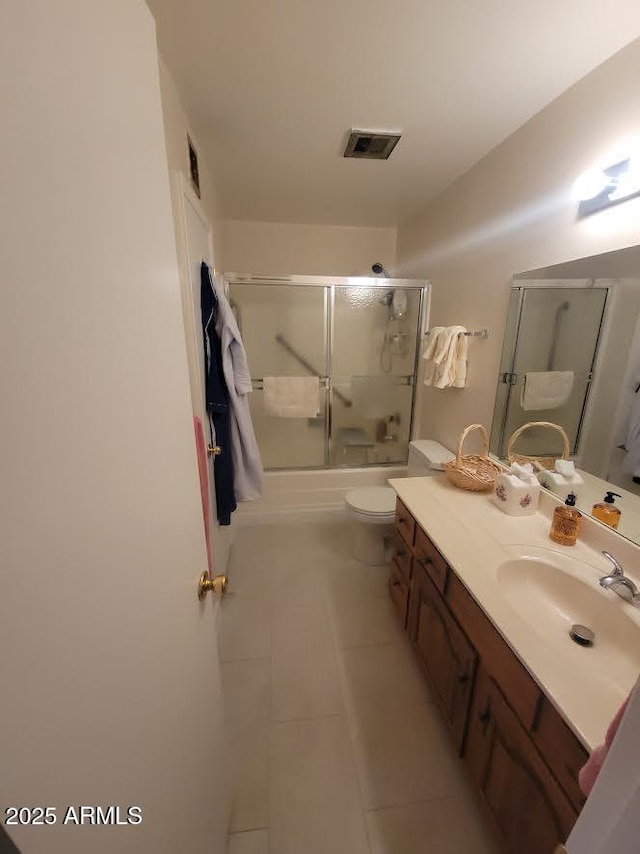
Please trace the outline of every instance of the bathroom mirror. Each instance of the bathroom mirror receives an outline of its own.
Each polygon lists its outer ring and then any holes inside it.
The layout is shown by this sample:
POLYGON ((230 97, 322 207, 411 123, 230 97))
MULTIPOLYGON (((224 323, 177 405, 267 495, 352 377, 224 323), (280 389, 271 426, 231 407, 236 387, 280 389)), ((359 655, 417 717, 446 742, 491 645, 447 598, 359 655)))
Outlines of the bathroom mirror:
MULTIPOLYGON (((618 533, 640 544, 640 468, 636 483, 627 444, 630 424, 635 412, 640 417, 640 246, 520 273, 513 279, 501 358, 491 438, 491 452, 502 461, 507 458, 509 438, 518 427, 532 421, 547 421, 561 425, 567 435, 571 456, 585 482, 578 495, 580 511, 590 514, 594 503, 601 502, 608 489, 621 494, 616 504, 622 512, 618 533)), ((538 456, 559 454, 563 447, 560 433, 543 427, 524 430, 515 447, 516 452, 538 456)))

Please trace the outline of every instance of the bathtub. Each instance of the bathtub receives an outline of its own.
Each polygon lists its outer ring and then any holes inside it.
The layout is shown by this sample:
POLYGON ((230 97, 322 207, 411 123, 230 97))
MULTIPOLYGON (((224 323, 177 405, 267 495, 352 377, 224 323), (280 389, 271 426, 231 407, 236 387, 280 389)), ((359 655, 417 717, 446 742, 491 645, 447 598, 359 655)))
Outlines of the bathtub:
POLYGON ((233 520, 240 527, 308 517, 315 517, 319 514, 334 515, 343 511, 345 492, 356 487, 387 485, 388 479, 407 476, 406 465, 307 471, 274 471, 265 473, 263 497, 258 501, 239 504, 233 520))

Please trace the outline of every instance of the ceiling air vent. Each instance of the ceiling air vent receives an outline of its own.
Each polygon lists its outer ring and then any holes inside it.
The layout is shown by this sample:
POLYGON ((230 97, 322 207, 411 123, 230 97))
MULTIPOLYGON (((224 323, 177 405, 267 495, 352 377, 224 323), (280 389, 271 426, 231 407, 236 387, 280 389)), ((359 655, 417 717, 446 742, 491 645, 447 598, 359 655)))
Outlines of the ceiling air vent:
POLYGON ((343 156, 349 158, 377 159, 379 160, 388 159, 400 138, 401 134, 396 132, 381 132, 352 129, 343 156))

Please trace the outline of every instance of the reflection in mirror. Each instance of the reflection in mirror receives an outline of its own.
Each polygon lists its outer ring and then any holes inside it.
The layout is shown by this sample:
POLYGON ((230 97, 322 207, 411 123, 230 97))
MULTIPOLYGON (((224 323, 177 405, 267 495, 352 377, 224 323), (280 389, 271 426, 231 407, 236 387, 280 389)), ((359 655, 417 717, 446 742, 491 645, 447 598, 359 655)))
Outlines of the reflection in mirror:
MULTIPOLYGON (((509 438, 523 423, 545 421, 560 425, 568 436, 571 455, 585 483, 578 489, 578 507, 588 514, 610 489, 622 495, 616 502, 622 512, 618 531, 640 544, 640 246, 518 274, 513 281, 505 332, 491 436, 491 450, 498 458, 507 459, 509 438)), ((520 435, 513 449, 520 454, 536 456, 561 456, 562 435, 547 428, 529 428, 520 435)))

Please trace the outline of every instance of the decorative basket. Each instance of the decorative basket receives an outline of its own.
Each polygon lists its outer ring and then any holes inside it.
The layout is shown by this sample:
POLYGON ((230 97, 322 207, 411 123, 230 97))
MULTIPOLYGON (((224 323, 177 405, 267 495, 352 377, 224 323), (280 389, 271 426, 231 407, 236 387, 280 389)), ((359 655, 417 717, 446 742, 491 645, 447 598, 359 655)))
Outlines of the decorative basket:
POLYGON ((473 491, 486 491, 493 488, 496 476, 502 471, 502 467, 488 458, 488 451, 489 445, 487 432, 483 426, 479 424, 467 426, 460 436, 457 448, 455 460, 445 463, 443 467, 447 477, 452 484, 461 489, 473 491), (462 455, 463 444, 468 435, 475 430, 479 430, 482 436, 485 450, 483 455, 471 454, 462 455))
POLYGON ((560 425, 550 422, 541 421, 543 422, 529 422, 523 425, 512 434, 508 442, 507 455, 509 463, 517 463, 522 464, 531 463, 534 469, 538 471, 553 469, 557 459, 567 460, 570 455, 570 445, 569 440, 565 431, 560 425), (563 450, 561 456, 542 456, 518 454, 513 452, 513 447, 516 441, 524 431, 533 427, 542 427, 554 429, 561 434, 563 442, 563 450))

